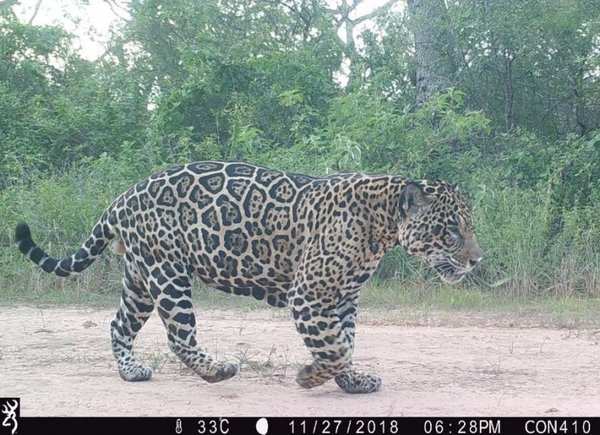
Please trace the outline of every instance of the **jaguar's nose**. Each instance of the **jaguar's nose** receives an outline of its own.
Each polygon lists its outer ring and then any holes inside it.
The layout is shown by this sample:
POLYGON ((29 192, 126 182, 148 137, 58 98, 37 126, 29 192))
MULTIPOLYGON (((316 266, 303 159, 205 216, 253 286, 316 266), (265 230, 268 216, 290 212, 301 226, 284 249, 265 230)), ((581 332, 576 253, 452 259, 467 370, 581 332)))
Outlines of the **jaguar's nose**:
POLYGON ((483 260, 483 256, 478 256, 480 257, 474 258, 469 259, 469 263, 470 267, 474 268, 475 266, 483 260))
POLYGON ((484 257, 483 252, 477 245, 476 248, 471 251, 469 258, 468 263, 471 268, 473 268, 482 261, 484 257))

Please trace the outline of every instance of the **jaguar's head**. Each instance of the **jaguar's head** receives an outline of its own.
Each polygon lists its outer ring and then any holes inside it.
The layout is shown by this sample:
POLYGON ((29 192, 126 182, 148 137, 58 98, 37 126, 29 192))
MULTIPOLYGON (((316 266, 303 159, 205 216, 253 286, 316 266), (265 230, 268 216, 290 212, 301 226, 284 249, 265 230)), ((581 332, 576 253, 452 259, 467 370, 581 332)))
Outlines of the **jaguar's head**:
POLYGON ((429 181, 424 180, 411 182, 404 187, 400 197, 399 204, 400 221, 399 228, 399 243, 411 254, 425 261, 436 270, 443 281, 453 283, 458 282, 483 259, 483 253, 478 244, 474 233, 472 220, 469 208, 457 188, 441 181, 429 181))

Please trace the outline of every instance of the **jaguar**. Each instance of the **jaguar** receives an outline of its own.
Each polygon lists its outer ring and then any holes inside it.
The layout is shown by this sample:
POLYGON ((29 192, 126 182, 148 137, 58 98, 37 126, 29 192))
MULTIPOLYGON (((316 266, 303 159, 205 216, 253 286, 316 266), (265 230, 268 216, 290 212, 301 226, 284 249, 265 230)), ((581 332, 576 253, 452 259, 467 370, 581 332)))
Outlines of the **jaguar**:
POLYGON ((93 263, 109 244, 124 257, 123 286, 119 309, 110 325, 111 345, 120 376, 127 381, 145 381, 152 377, 152 368, 137 361, 133 352, 134 339, 155 309, 165 327, 170 350, 193 371, 210 383, 226 380, 238 373, 239 365, 229 361, 218 361, 198 344, 191 289, 194 278, 215 289, 264 301, 269 305, 289 309, 295 326, 313 359, 297 373, 296 380, 302 388, 313 388, 333 379, 342 390, 349 393, 369 393, 379 390, 382 384, 381 377, 360 371, 353 363, 358 300, 360 291, 376 269, 384 253, 398 246, 429 264, 446 283, 458 282, 482 260, 483 254, 477 242, 468 204, 456 186, 437 180, 413 180, 400 176, 348 173, 316 177, 270 169, 240 162, 203 161, 178 165, 157 173, 129 188, 108 206, 81 247, 72 255, 62 259, 53 258, 36 245, 27 224, 22 222, 16 226, 15 242, 20 251, 45 271, 63 277, 81 272, 93 263))

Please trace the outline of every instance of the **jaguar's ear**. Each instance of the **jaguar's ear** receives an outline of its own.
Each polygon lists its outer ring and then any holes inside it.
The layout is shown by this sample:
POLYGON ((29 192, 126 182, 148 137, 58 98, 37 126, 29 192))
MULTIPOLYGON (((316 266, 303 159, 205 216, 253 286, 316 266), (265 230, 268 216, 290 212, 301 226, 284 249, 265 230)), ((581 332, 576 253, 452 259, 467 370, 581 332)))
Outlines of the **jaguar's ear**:
POLYGON ((403 188, 399 201, 399 211, 402 218, 407 218, 405 217, 421 214, 427 210, 434 200, 425 193, 420 185, 411 181, 403 188))

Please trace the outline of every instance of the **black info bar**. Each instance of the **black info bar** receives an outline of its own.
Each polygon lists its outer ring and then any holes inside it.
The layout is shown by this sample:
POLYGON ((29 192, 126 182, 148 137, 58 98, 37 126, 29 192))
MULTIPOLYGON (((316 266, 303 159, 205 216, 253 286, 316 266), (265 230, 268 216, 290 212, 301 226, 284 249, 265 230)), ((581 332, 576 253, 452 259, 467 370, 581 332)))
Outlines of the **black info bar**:
POLYGON ((103 433, 112 435, 121 434, 132 435, 136 434, 213 435, 265 435, 269 434, 278 435, 394 435, 400 434, 415 435, 468 435, 489 434, 520 435, 545 434, 577 435, 600 434, 600 417, 565 417, 550 416, 546 417, 286 417, 133 417, 21 417, 15 420, 17 427, 12 424, 0 428, 0 434, 22 435, 33 434, 72 434, 103 433))

